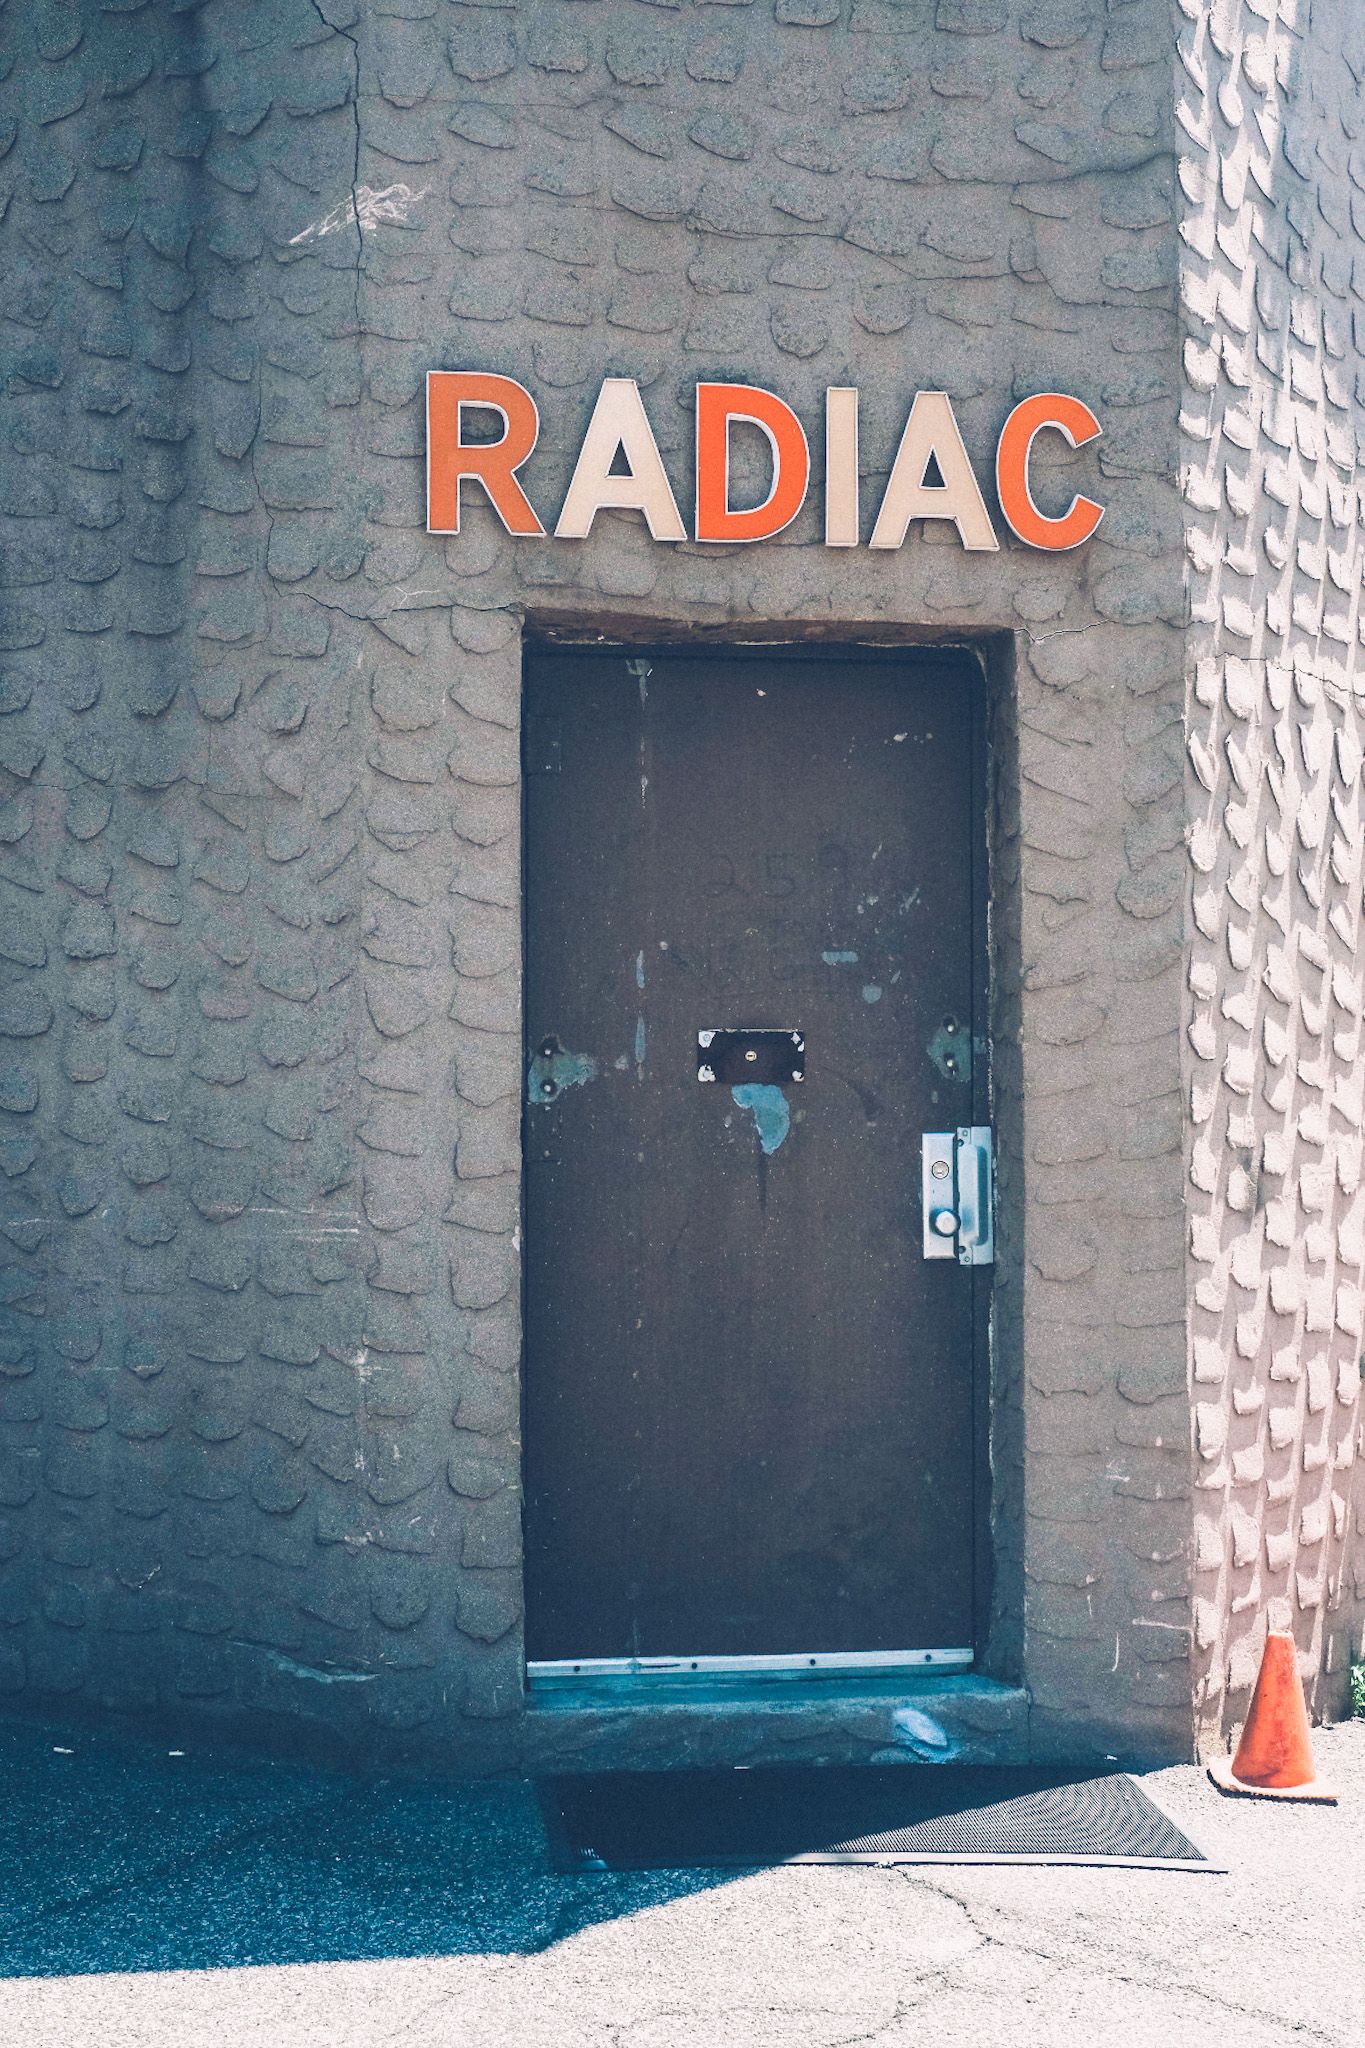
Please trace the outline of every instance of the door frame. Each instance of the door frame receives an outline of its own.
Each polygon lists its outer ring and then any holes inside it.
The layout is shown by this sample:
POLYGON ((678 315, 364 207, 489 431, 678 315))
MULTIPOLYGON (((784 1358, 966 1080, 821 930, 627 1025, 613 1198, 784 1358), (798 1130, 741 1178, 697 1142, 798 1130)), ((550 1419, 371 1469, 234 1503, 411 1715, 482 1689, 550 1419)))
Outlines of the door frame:
MULTIPOLYGON (((918 656, 964 656, 974 671, 969 742, 973 817, 970 954, 974 1035, 970 1115, 973 1122, 995 1126, 1000 1151, 995 1095, 993 984, 990 968, 994 782, 990 743, 993 663, 984 645, 952 636, 919 635, 895 642, 746 640, 665 630, 636 638, 617 631, 594 634, 586 627, 524 632, 521 650, 523 706, 528 667, 540 657, 591 659, 616 654, 634 660, 675 657, 762 662, 847 663, 864 669, 913 667, 918 656)), ((711 1681, 728 1676, 783 1681, 859 1673, 868 1678, 918 1671, 963 1672, 980 1666, 988 1651, 995 1581, 992 1495, 993 1265, 959 1268, 970 1293, 973 1517, 972 1522, 972 1645, 945 1649, 758 1655, 526 1660, 523 1646, 524 1685, 537 1691, 601 1681, 711 1681)), ((527 736, 524 715, 519 728, 522 1003, 522 1062, 526 1057, 530 902, 525 856, 530 779, 526 769, 527 736)), ((521 1087, 521 1234, 526 1244, 526 1101, 521 1087)), ((524 1334, 520 1394, 523 1464, 525 1456, 527 1376, 524 1334)), ((522 1324, 524 1333, 527 1262, 520 1260, 522 1324)), ((999 1260, 999 1177, 996 1178, 996 1240, 999 1260)), ((919 1179, 919 1158, 907 1163, 913 1180, 919 1179)))

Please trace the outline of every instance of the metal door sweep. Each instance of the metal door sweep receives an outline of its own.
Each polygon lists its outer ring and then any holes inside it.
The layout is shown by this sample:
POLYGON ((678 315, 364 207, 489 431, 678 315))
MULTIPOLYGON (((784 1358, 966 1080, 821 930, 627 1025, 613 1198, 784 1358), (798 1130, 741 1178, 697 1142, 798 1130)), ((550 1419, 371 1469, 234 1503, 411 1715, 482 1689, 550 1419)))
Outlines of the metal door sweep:
POLYGON ((602 1678, 637 1679, 641 1678, 698 1679, 747 1675, 772 1678, 831 1677, 847 1674, 891 1674, 923 1670, 956 1671, 971 1669, 975 1652, 968 1647, 923 1650, 732 1655, 617 1657, 527 1661, 527 1681, 537 1688, 572 1685, 602 1678))

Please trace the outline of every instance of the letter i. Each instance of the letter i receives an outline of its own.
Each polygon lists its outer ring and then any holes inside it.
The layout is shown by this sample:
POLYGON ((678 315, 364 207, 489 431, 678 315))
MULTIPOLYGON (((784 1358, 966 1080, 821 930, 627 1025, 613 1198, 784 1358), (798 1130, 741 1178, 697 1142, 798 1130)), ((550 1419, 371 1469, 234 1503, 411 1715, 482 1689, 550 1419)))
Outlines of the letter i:
POLYGON ((825 545, 832 547, 857 547, 859 540, 859 466, 858 391, 850 387, 828 387, 825 402, 825 545))

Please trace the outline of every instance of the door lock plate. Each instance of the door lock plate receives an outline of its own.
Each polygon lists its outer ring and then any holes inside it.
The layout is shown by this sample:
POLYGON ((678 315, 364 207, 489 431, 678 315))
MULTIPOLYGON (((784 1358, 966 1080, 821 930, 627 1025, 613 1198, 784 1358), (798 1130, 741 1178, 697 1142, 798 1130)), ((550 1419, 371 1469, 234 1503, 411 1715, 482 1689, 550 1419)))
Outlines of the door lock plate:
POLYGON ((718 1082, 727 1085, 752 1083, 781 1086, 805 1080, 805 1038, 800 1030, 750 1029, 702 1029, 697 1032, 697 1080, 702 1083, 718 1082))
POLYGON ((925 1259, 951 1259, 963 1265, 990 1265, 994 1257, 993 1209, 994 1201, 993 1135, 988 1125, 922 1134, 922 1199, 923 1255, 925 1259))

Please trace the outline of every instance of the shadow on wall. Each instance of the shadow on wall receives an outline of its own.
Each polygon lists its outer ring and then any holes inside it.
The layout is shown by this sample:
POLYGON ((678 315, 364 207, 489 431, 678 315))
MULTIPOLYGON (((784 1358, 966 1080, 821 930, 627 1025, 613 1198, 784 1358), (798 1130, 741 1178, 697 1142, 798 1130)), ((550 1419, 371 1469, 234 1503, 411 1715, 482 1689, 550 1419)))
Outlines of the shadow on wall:
POLYGON ((551 1873, 533 1791, 523 1782, 431 1786, 351 1779, 299 1766, 169 1753, 164 1746, 128 1745, 71 1731, 25 1725, 0 1728, 0 1977, 39 1977, 452 1955, 536 1953, 590 1925, 713 1888, 743 1873, 689 1871, 562 1878, 551 1873))

